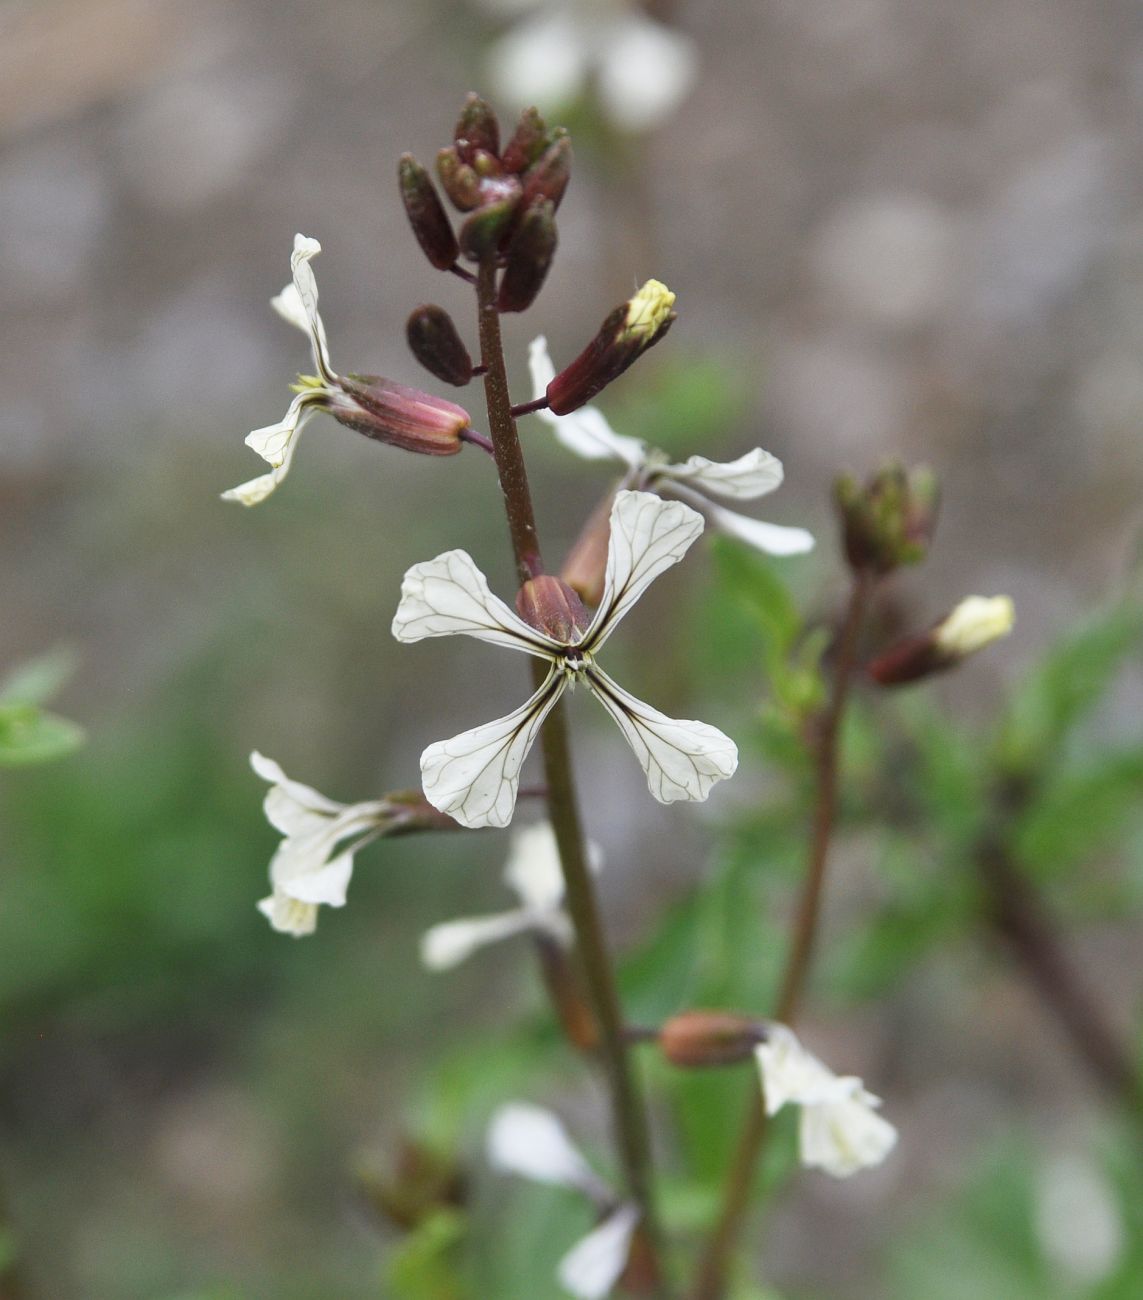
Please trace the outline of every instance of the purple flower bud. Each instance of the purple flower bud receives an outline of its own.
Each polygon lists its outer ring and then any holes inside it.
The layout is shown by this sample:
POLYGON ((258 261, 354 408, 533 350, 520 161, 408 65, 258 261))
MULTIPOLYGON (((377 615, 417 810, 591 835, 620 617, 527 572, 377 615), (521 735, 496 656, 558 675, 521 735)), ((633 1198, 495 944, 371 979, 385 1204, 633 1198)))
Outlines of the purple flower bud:
POLYGON ((480 149, 495 158, 499 156, 499 125, 495 114, 489 105, 477 94, 469 93, 455 127, 454 138, 458 153, 465 162, 471 162, 476 151, 480 149))
POLYGON ((658 1041, 664 1057, 674 1065, 686 1068, 728 1065, 752 1059, 757 1045, 765 1039, 765 1028, 758 1022, 733 1013, 698 1010, 678 1014, 666 1021, 659 1032, 658 1041))
POLYGON ((480 205, 482 201, 480 179, 473 167, 462 161, 455 147, 451 146, 439 150, 436 161, 438 176, 447 196, 459 211, 470 211, 480 205))
POLYGON ((402 197, 410 224, 419 244, 433 266, 445 271, 455 263, 458 252, 458 244, 447 215, 427 171, 409 154, 403 154, 399 164, 399 180, 402 197))
POLYGON ((500 312, 520 312, 529 307, 535 299, 544 283, 557 245, 557 231, 554 216, 554 205, 549 201, 540 201, 526 212, 509 241, 506 254, 506 266, 500 283, 498 305, 500 312))
POLYGON ((338 388, 327 399, 327 409, 339 422, 373 439, 416 453, 431 455, 454 455, 462 449, 461 432, 470 426, 468 412, 448 400, 375 376, 350 375, 338 377, 338 388))
POLYGON ((438 379, 456 386, 463 386, 472 379, 473 367, 471 358, 450 315, 442 308, 433 304, 424 304, 415 309, 409 316, 406 327, 407 342, 416 359, 438 379))
POLYGON ((568 585, 558 578, 546 574, 530 580, 521 587, 516 598, 516 608, 523 619, 561 644, 573 644, 588 624, 589 618, 579 597, 568 585))
POLYGON ((882 468, 862 487, 851 475, 844 475, 835 482, 835 500, 842 519, 844 551, 851 568, 884 575, 899 567, 919 563, 927 554, 935 526, 939 494, 937 480, 930 470, 922 466, 907 472, 902 464, 894 462, 882 468))
POLYGON ((522 113, 514 134, 501 155, 501 163, 506 172, 519 173, 532 166, 542 155, 552 142, 542 117, 535 107, 529 107, 522 113))

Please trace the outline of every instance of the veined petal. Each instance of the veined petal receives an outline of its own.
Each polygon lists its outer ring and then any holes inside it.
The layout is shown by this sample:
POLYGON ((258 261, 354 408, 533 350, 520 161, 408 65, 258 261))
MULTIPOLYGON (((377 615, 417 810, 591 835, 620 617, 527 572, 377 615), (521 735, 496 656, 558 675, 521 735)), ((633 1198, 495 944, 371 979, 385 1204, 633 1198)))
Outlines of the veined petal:
POLYGON ((565 1255, 558 1266, 557 1275, 561 1285, 579 1300, 602 1300, 610 1294, 626 1268, 630 1253, 632 1239, 640 1217, 638 1206, 625 1202, 565 1255))
POLYGON ((735 743, 717 728, 698 721, 673 719, 652 708, 625 691, 596 665, 587 671, 587 683, 592 692, 617 723, 644 770, 651 794, 662 804, 681 800, 704 801, 715 783, 731 776, 737 768, 738 752, 735 743))
POLYGON ((875 1112, 880 1100, 859 1087, 848 1098, 827 1104, 802 1106, 799 1124, 800 1159, 805 1166, 819 1168, 837 1178, 848 1177, 862 1169, 882 1163, 896 1144, 898 1135, 895 1126, 875 1112))
POLYGON ((599 94, 607 114, 620 129, 635 132, 653 128, 672 114, 690 91, 698 72, 698 61, 695 44, 688 36, 634 13, 613 23, 606 36, 598 73, 599 94))
POLYGON ((281 467, 290 458, 294 441, 298 431, 312 410, 314 399, 313 390, 295 395, 282 419, 278 424, 255 429, 245 437, 244 443, 275 468, 281 467))
POLYGON ((274 303, 276 310, 292 323, 299 324, 299 315, 305 319, 305 327, 310 335, 315 367, 323 380, 331 384, 337 379, 330 362, 324 326, 318 308, 318 292, 314 275, 309 263, 322 249, 317 240, 296 233, 291 257, 292 285, 297 300, 285 290, 274 303))
POLYGON ((558 644, 526 623, 490 590, 486 578, 464 550, 452 550, 409 568, 402 583, 401 599, 392 624, 392 633, 399 642, 412 643, 426 638, 462 634, 541 657, 549 657, 558 644))
POLYGON ((736 538, 770 555, 787 556, 806 553, 813 549, 815 542, 813 535, 803 528, 778 525, 754 519, 736 512, 711 504, 706 504, 705 511, 712 525, 723 533, 736 538))
POLYGON ((688 484, 702 491, 731 499, 744 500, 758 498, 776 489, 782 483, 784 474, 781 460, 760 448, 756 448, 733 461, 720 463, 698 455, 692 456, 682 463, 669 464, 657 469, 657 476, 688 484))
MULTIPOLYGON (((647 446, 640 440, 615 433, 599 408, 587 405, 565 416, 558 416, 544 408, 533 413, 552 427, 558 440, 572 452, 586 459, 617 459, 634 468, 645 462, 647 446)), ((544 397, 548 385, 555 376, 555 368, 550 358, 545 337, 540 335, 530 343, 529 364, 532 380, 534 398, 544 397)))
POLYGON ((609 1201, 611 1193, 570 1139, 561 1121, 550 1111, 528 1103, 512 1102, 502 1106, 495 1112, 489 1127, 486 1142, 489 1161, 499 1171, 517 1174, 534 1181, 582 1191, 594 1201, 609 1201))
POLYGON ((258 448, 263 445, 270 449, 280 439, 283 444, 281 461, 268 473, 246 482, 221 494, 223 500, 235 501, 246 506, 253 506, 266 499, 280 484, 288 474, 301 430, 317 409, 312 400, 306 401, 301 394, 291 403, 286 416, 281 424, 254 431, 245 440, 268 459, 270 458, 258 448))
POLYGON ((508 826, 514 810, 522 765, 546 717, 566 687, 567 677, 553 666, 544 683, 524 704, 507 716, 426 748, 420 759, 424 794, 432 805, 466 827, 508 826))
POLYGON ((697 512, 677 501, 666 501, 652 493, 623 490, 616 494, 610 517, 610 536, 604 589, 600 605, 581 642, 595 652, 605 642, 619 622, 653 580, 679 561, 704 529, 703 520, 697 512))
POLYGON ((525 909, 517 909, 505 913, 477 918, 460 919, 432 926, 421 938, 420 953, 423 964, 431 970, 442 971, 456 967, 479 949, 507 938, 532 930, 535 926, 532 914, 525 909))

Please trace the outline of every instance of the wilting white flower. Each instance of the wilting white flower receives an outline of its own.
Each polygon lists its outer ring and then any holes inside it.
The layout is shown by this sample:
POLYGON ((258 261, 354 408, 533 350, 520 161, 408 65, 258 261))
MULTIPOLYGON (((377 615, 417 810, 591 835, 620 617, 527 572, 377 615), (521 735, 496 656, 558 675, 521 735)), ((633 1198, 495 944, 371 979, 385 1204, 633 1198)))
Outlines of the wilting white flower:
POLYGON ((643 767, 651 794, 661 802, 705 799, 713 785, 736 771, 737 747, 722 731, 701 722, 671 719, 627 693, 597 665, 596 656, 617 625, 651 582, 680 559, 703 530, 702 518, 688 507, 644 492, 620 491, 613 504, 604 590, 600 605, 586 629, 561 640, 528 624, 490 591, 485 577, 465 551, 452 550, 408 570, 392 629, 397 640, 410 643, 429 637, 464 634, 550 661, 544 684, 522 705, 507 716, 428 747, 420 757, 424 792, 430 804, 467 827, 508 825, 514 809, 522 764, 546 717, 567 688, 582 681, 614 719, 643 767))
POLYGON ((521 20, 494 44, 488 56, 489 77, 505 97, 522 107, 533 103, 545 114, 567 108, 592 84, 605 116, 622 131, 637 132, 654 127, 671 115, 689 92, 697 75, 697 54, 691 38, 646 16, 631 0, 545 0, 540 4, 512 5, 515 10, 535 8, 537 12, 521 20))
MULTIPOLYGON (((513 832, 511 853, 504 869, 504 880, 520 899, 520 907, 496 915, 452 921, 434 926, 424 934, 421 945, 421 956, 425 965, 434 970, 450 969, 465 960, 477 949, 522 933, 546 935, 562 945, 570 945, 573 935, 570 919, 563 907, 564 881, 554 831, 550 823, 544 822, 513 832)), ((600 859, 597 846, 591 845, 589 854, 593 868, 598 869, 600 859)))
POLYGON ((629 1202, 619 1203, 611 1189, 594 1171, 570 1139, 558 1118, 547 1110, 525 1103, 507 1103, 496 1112, 488 1130, 487 1147, 490 1163, 501 1172, 514 1173, 537 1182, 565 1187, 585 1195, 602 1215, 602 1221, 563 1257, 556 1272, 563 1288, 581 1300, 601 1300, 610 1293, 627 1265, 632 1240, 640 1218, 638 1208, 629 1202))
POLYGON ((468 426, 468 414, 456 404, 373 376, 340 376, 332 369, 324 325, 318 310, 318 292, 310 261, 322 250, 318 241, 297 233, 291 258, 292 280, 270 303, 280 315, 309 336, 316 375, 299 375, 294 398, 280 423, 251 431, 244 442, 273 467, 270 472, 222 493, 222 498, 251 507, 266 499, 288 475, 301 429, 314 414, 324 410, 346 425, 384 442, 424 454, 449 455, 461 450, 460 431, 468 426))
POLYGON ((801 1162, 806 1166, 820 1168, 836 1177, 846 1177, 865 1167, 880 1164, 896 1144, 897 1132, 893 1125, 876 1113, 881 1100, 865 1090, 859 1077, 838 1076, 804 1048, 792 1030, 778 1023, 768 1026, 768 1039, 755 1049, 762 1077, 766 1114, 773 1115, 787 1103, 800 1105, 799 1141, 801 1162))
MULTIPOLYGON (((701 510, 716 529, 770 554, 783 556, 803 553, 812 549, 815 540, 806 529, 771 524, 734 512, 707 499, 712 496, 741 501, 757 499, 775 490, 784 481, 781 461, 758 447, 729 463, 719 463, 695 454, 682 463, 670 463, 666 454, 648 446, 643 440, 614 433, 602 412, 594 406, 585 406, 560 417, 543 408, 533 413, 553 428, 558 440, 574 453, 586 459, 617 460, 628 466, 624 486, 677 496, 701 510)), ((539 335, 530 345, 529 360, 534 398, 542 398, 556 373, 544 337, 539 335)))
POLYGON ((275 930, 299 937, 314 932, 319 905, 344 906, 356 851, 392 827, 398 811, 385 800, 346 805, 330 800, 302 783, 289 779, 277 763, 254 751, 249 759, 256 774, 272 784, 263 805, 268 822, 284 836, 270 864, 271 894, 257 904, 275 930))

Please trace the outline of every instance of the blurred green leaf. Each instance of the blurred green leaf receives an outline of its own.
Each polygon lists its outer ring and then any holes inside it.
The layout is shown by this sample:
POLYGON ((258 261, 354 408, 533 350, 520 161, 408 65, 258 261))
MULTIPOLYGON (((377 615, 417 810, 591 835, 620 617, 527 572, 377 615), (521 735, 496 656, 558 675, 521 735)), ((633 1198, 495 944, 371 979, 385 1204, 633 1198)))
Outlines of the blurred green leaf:
POLYGON ((0 706, 15 703, 41 705, 53 698, 73 675, 76 667, 76 657, 73 651, 65 647, 58 647, 14 669, 0 684, 0 706))
POLYGON ((461 1300, 469 1293, 458 1275, 457 1255, 467 1230, 466 1216, 460 1211, 442 1209, 433 1214, 416 1227, 393 1251, 388 1262, 387 1278, 394 1300, 461 1300))
POLYGON ((73 722, 53 714, 44 712, 29 704, 10 703, 0 706, 0 766, 20 766, 47 762, 67 756, 80 747, 86 737, 83 729, 73 722))

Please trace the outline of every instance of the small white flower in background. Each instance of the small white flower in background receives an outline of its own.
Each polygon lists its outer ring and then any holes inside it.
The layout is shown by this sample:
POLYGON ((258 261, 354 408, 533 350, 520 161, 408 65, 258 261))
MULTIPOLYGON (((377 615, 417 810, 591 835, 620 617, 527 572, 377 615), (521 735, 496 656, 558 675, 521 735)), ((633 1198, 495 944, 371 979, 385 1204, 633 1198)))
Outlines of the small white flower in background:
POLYGON ((513 1173, 537 1182, 565 1187, 585 1195, 601 1215, 601 1222, 565 1255, 556 1270, 561 1287, 580 1300, 600 1300, 609 1295, 626 1267, 633 1237, 640 1218, 638 1208, 628 1202, 618 1202, 610 1187, 597 1175, 570 1139, 558 1118, 546 1109, 524 1103, 508 1103, 496 1112, 488 1130, 487 1147, 490 1164, 500 1172, 513 1173))
POLYGON ((1014 603, 1009 596, 984 597, 971 596, 964 599, 932 632, 937 650, 958 660, 968 656, 1010 633, 1014 625, 1014 603))
POLYGON ((502 96, 521 108, 534 103, 544 114, 566 109, 593 87, 604 115, 618 130, 634 133, 653 128, 671 116, 692 88, 698 71, 696 47, 689 37, 648 17, 633 0, 527 0, 507 6, 500 0, 482 0, 486 8, 520 14, 531 8, 536 12, 522 18, 492 46, 487 59, 489 77, 502 96))
MULTIPOLYGON (((461 919, 433 926, 422 938, 421 959, 428 968, 439 971, 454 968, 481 947, 524 933, 546 935, 565 947, 570 945, 573 937, 571 922, 563 907, 564 883, 554 831, 549 822, 514 830, 510 855, 504 870, 504 882, 519 896, 521 907, 487 917, 461 919)), ((589 845, 589 856, 593 869, 598 870, 601 859, 597 846, 589 845)))
POLYGON ((270 303, 279 315, 309 336, 316 375, 299 375, 294 398, 281 422, 252 431, 244 441, 272 467, 271 471, 223 493, 221 498, 251 507, 265 500, 288 475, 301 429, 314 414, 324 410, 349 427, 384 442, 423 454, 450 455, 461 450, 460 431, 468 427, 468 414, 456 404, 373 376, 341 376, 332 369, 324 326, 318 308, 318 290, 310 262, 322 249, 316 240, 297 233, 291 258, 292 280, 270 303))
MULTIPOLYGON (((666 455, 635 438, 615 433, 599 408, 587 405, 560 417, 543 408, 533 413, 552 427, 559 442, 584 459, 616 460, 628 466, 624 486, 675 495, 702 511, 716 529, 771 555, 787 556, 812 550, 814 539, 806 529, 771 524, 734 512, 707 499, 712 496, 741 501, 758 499, 776 489, 783 481, 783 464, 771 454, 758 447, 732 462, 720 463, 696 455, 681 463, 670 463, 666 455)), ((534 399, 543 397, 556 372, 543 335, 530 344, 529 359, 534 399)))
POLYGON ((897 1130, 876 1112, 881 1100, 864 1089, 861 1079, 851 1076, 838 1076, 804 1048, 792 1030, 778 1023, 768 1026, 768 1040, 754 1049, 762 1076, 766 1113, 772 1116, 788 1103, 800 1106, 799 1133, 800 1158, 803 1165, 822 1169, 836 1177, 847 1177, 861 1169, 882 1163, 897 1142, 897 1130))
POLYGON ((289 779, 277 763, 254 751, 249 759, 256 774, 272 784, 262 805, 269 823, 284 836, 270 864, 271 894, 257 904, 275 930, 299 937, 314 932, 319 905, 343 907, 352 872, 354 853, 393 826, 396 810, 386 800, 347 805, 332 801, 300 782, 289 779))
POLYGON ((1051 1158, 1036 1189, 1035 1224, 1042 1251, 1054 1268, 1083 1288, 1094 1287, 1115 1270, 1123 1255, 1127 1243, 1124 1219, 1114 1188, 1102 1170, 1087 1157, 1071 1153, 1059 1153, 1051 1158))
POLYGON ((425 798, 435 807, 466 827, 507 826, 514 811, 522 764, 548 714, 568 687, 583 682, 617 723, 644 770, 651 794, 659 801, 704 800, 715 783, 732 775, 737 765, 737 747, 724 733, 702 722, 671 719, 627 693, 596 665, 596 655, 624 616, 655 578, 679 561, 702 531, 702 518, 688 507, 643 492, 619 491, 614 501, 603 598, 587 628, 562 641, 531 626, 491 592, 486 579, 466 551, 454 550, 412 567, 406 574, 392 630, 398 641, 413 642, 430 637, 464 634, 550 661, 545 682, 523 705, 505 717, 429 746, 420 757, 425 798))

